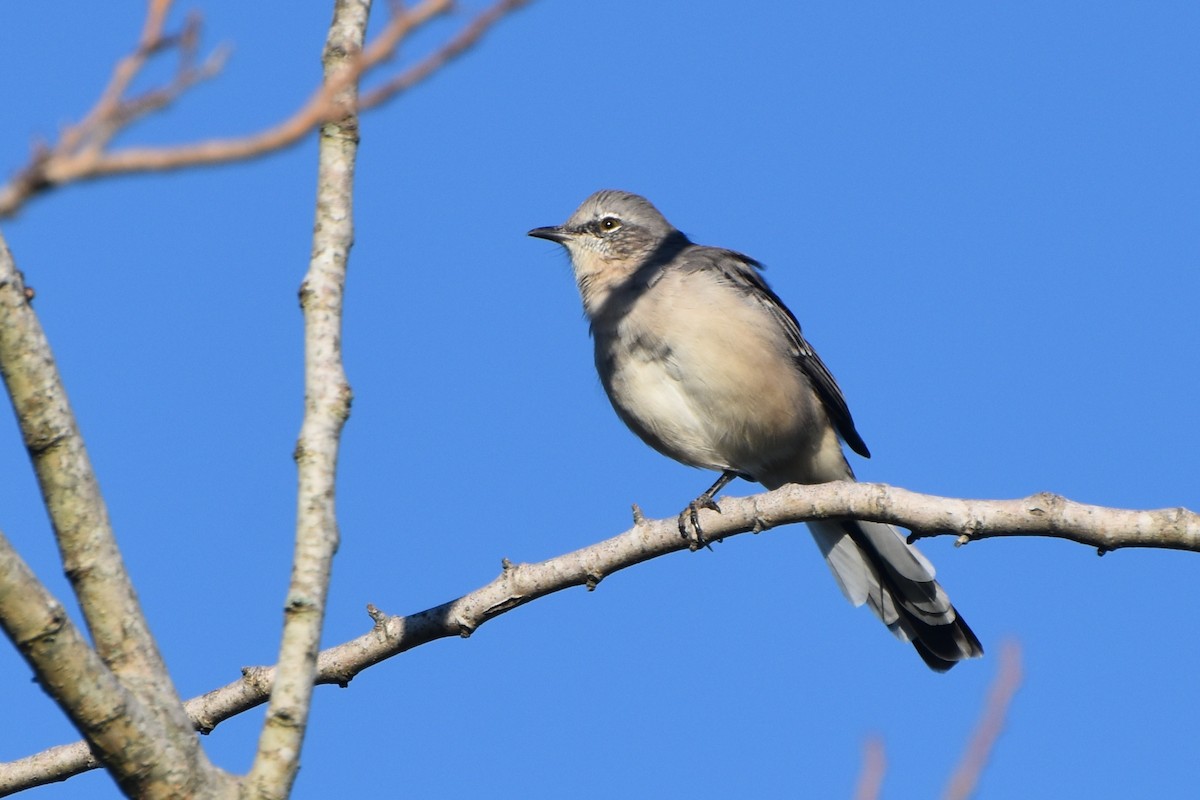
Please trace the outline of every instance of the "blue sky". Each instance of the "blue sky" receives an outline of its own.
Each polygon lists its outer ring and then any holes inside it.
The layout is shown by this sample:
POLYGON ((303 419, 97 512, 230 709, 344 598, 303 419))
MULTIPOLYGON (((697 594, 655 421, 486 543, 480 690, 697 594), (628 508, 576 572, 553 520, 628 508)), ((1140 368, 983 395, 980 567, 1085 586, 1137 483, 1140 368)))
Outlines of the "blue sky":
MULTIPOLYGON (((364 119, 344 346, 356 402, 344 437, 339 505, 343 539, 330 600, 327 645, 362 634, 368 601, 393 614, 423 610, 491 581, 502 560, 543 560, 626 530, 633 501, 654 517, 674 515, 712 479, 652 452, 621 426, 602 393, 565 254, 524 231, 564 220, 586 195, 604 186, 642 192, 693 239, 754 255, 840 382, 874 459, 852 461, 861 478, 951 496, 1010 498, 1045 490, 1119 508, 1198 507, 1200 346, 1195 330, 1200 283, 1200 7, 1193 3, 651 4, 620 0, 600 5, 539 0, 428 84, 364 119)), ((603 797, 850 797, 868 735, 882 736, 889 758, 884 797, 935 797, 955 766, 1009 638, 1023 646, 1026 678, 978 796, 1187 797, 1199 782, 1193 554, 1094 550, 1037 538, 922 546, 991 656, 936 676, 869 615, 846 604, 800 525, 654 561, 609 578, 594 592, 561 592, 491 622, 468 641, 438 641, 365 672, 345 690, 320 687, 295 796, 552 797, 579 791, 603 797)), ((315 146, 312 142, 256 163, 74 186, 39 199, 0 226, 33 288, 141 596, 182 693, 191 696, 236 679, 240 666, 273 662, 291 551, 295 475, 290 456, 301 419, 301 319, 295 298, 310 247, 315 146)), ((207 18, 206 44, 234 45, 225 74, 121 139, 122 144, 171 143, 256 130, 287 114, 317 81, 328 5, 214 1, 192 6, 207 18)), ((5 6, 0 17, 3 170, 19 167, 34 136, 51 134, 89 107, 115 60, 140 31, 142 3, 5 6)), ((68 593, 15 424, 0 421, 0 527, 61 597, 68 593)), ((0 760, 75 738, 15 652, 0 648, 0 760)), ((261 710, 224 724, 204 741, 215 761, 233 771, 248 768, 261 710)), ((99 773, 31 793, 38 798, 118 796, 99 773)), ((424 53, 479 6, 474 1, 412 42, 402 59, 424 53)))

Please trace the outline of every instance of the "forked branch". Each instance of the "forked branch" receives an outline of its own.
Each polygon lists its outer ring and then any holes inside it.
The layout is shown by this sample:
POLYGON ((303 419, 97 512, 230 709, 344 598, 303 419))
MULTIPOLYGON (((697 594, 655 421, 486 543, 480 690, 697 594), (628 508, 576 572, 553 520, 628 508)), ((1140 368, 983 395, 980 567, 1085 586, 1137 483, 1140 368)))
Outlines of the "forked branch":
MULTIPOLYGON (((200 17, 192 14, 176 34, 165 34, 166 19, 172 0, 150 0, 142 33, 134 50, 115 65, 111 78, 93 108, 78 123, 66 129, 55 144, 35 143, 30 160, 0 190, 0 218, 15 215, 31 198, 66 184, 120 174, 172 170, 256 158, 294 145, 318 127, 348 113, 337 101, 343 89, 392 59, 401 43, 418 28, 453 9, 453 0, 425 0, 409 9, 393 3, 393 15, 383 30, 368 44, 338 82, 320 84, 290 116, 260 131, 241 136, 160 147, 109 149, 114 137, 143 116, 169 106, 195 84, 219 73, 227 55, 221 48, 202 61, 197 60, 200 17), (164 85, 136 96, 127 96, 130 85, 152 56, 174 50, 180 58, 174 77, 164 85)), ((359 110, 378 106, 436 73, 440 68, 478 42, 495 23, 531 0, 500 0, 470 21, 458 34, 411 67, 391 77, 362 97, 359 110)))
MULTIPOLYGON (((765 494, 720 500, 721 513, 702 511, 704 538, 711 541, 812 519, 855 517, 971 539, 1024 535, 1063 537, 1105 550, 1136 546, 1200 551, 1200 516, 1184 509, 1131 511, 1076 504, 1053 495, 1036 495, 1022 500, 976 501, 923 495, 880 484, 842 482, 811 486, 788 486, 765 494)), ((468 636, 483 623, 534 600, 574 586, 596 587, 606 576, 650 559, 689 548, 679 535, 675 518, 647 521, 635 510, 635 526, 618 536, 540 563, 511 564, 507 561, 496 580, 457 599, 409 616, 389 616, 371 608, 373 627, 362 636, 319 653, 316 683, 346 685, 362 670, 408 650, 444 637, 468 636)), ((274 667, 245 668, 241 679, 185 703, 198 729, 207 732, 225 720, 266 701, 274 678, 274 667)), ((0 765, 0 794, 65 777, 93 767, 84 744, 66 745, 29 758, 0 765)))

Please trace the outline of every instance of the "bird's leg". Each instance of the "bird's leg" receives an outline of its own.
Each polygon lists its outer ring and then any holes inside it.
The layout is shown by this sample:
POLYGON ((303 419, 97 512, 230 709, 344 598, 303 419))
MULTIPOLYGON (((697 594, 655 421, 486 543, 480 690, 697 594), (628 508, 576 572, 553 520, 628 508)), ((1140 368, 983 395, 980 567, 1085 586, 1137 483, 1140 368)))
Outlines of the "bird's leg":
POLYGON ((698 549, 704 544, 702 540, 702 532, 698 517, 698 510, 703 509, 709 509, 720 513, 720 509, 714 498, 726 485, 738 476, 735 472, 726 469, 717 480, 709 489, 694 500, 680 513, 678 520, 678 526, 681 536, 689 541, 689 545, 692 550, 698 549))

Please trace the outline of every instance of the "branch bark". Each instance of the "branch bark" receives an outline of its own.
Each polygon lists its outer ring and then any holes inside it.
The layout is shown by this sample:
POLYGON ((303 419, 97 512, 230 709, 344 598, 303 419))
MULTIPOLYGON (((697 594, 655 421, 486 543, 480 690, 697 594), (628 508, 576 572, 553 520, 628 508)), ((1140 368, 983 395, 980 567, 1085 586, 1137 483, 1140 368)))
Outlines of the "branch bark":
MULTIPOLYGON (((91 633, 97 659, 68 626, 54 656, 72 660, 60 665, 35 643, 61 615, 61 607, 43 590, 32 604, 10 603, 2 609, 15 615, 3 623, 62 708, 91 742, 122 788, 144 797, 179 795, 204 796, 201 787, 220 784, 222 774, 209 763, 198 743, 140 607, 109 522, 107 510, 44 331, 31 306, 31 297, 4 241, 0 242, 0 369, 52 523, 64 567, 91 633), (140 732, 137 743, 122 723, 119 746, 103 709, 129 705, 130 723, 140 732), (101 663, 108 678, 97 680, 95 696, 63 682, 53 674, 94 675, 101 663), (119 698, 111 681, 118 682, 129 697, 119 698)), ((22 571, 10 550, 5 578, 20 582, 22 571)))
POLYGON ((0 533, 0 625, 33 670, 40 684, 54 697, 78 730, 87 738, 106 764, 112 765, 113 775, 129 796, 149 796, 148 785, 162 778, 157 763, 164 753, 156 743, 166 735, 161 725, 140 701, 124 688, 91 647, 67 614, 61 603, 41 584, 13 548, 7 538, 0 533))
POLYGON ((341 433, 350 411, 352 393, 344 371, 341 349, 343 305, 349 252, 353 242, 353 182, 359 134, 357 111, 358 79, 365 61, 363 47, 372 0, 337 0, 323 55, 326 93, 342 116, 322 126, 319 148, 316 210, 311 261, 299 293, 305 321, 305 413, 294 457, 298 466, 297 529, 293 567, 284 611, 285 620, 277 670, 254 764, 247 777, 246 796, 257 798, 287 798, 299 766, 299 757, 307 725, 333 559, 339 539, 335 510, 336 468, 341 433))
MULTIPOLYGON (((840 482, 811 486, 792 485, 758 495, 720 500, 721 512, 701 511, 704 540, 709 542, 741 534, 814 519, 852 517, 887 522, 928 532, 977 539, 1001 536, 1035 535, 1070 539, 1105 551, 1123 547, 1154 547, 1200 551, 1200 516, 1186 510, 1133 511, 1081 505, 1047 493, 1006 501, 964 500, 924 495, 881 484, 840 482)), ((389 616, 369 606, 374 627, 358 638, 320 652, 315 683, 346 686, 359 672, 391 657, 440 638, 469 635, 483 623, 534 600, 574 586, 596 587, 605 576, 650 559, 686 549, 689 545, 679 536, 676 519, 646 520, 634 506, 635 526, 618 536, 536 564, 512 564, 504 560, 501 575, 492 582, 450 602, 407 616, 389 616)), ((200 731, 209 732, 226 719, 264 703, 274 677, 274 667, 245 668, 241 679, 187 702, 186 709, 200 731)), ((78 742, 0 766, 0 795, 90 769, 86 746, 78 742)))

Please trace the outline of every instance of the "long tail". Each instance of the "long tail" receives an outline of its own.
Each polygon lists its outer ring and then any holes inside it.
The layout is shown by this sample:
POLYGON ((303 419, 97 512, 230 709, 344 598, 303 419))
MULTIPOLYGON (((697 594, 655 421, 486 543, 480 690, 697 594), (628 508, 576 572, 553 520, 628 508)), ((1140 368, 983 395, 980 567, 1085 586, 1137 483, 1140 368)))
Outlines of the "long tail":
POLYGON ((931 563, 892 526, 880 523, 851 520, 808 522, 814 537, 844 594, 856 607, 866 603, 897 637, 912 644, 929 667, 940 672, 948 670, 961 660, 981 656, 984 650, 978 639, 951 603, 946 593, 935 579, 935 570, 931 563))

